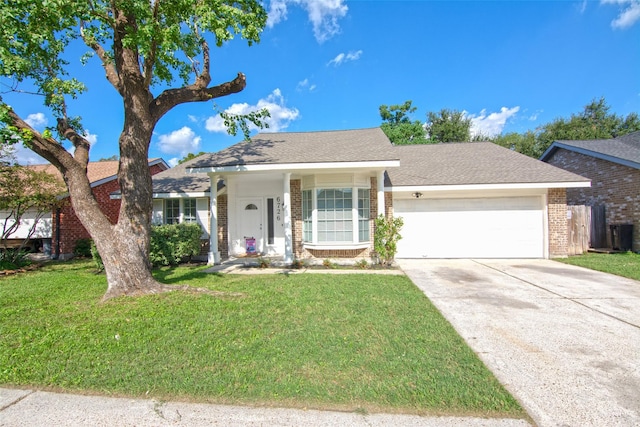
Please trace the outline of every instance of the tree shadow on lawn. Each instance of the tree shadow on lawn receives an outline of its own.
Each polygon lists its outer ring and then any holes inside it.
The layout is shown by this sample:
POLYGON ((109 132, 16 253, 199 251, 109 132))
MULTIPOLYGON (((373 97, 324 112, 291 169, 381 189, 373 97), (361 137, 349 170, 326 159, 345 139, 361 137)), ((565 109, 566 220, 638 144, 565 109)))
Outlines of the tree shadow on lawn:
POLYGON ((208 273, 201 271, 208 266, 202 266, 201 268, 195 267, 183 267, 177 266, 175 267, 166 267, 154 268, 153 273, 154 277, 159 281, 165 284, 184 284, 184 283, 201 279, 212 276, 219 277, 224 277, 220 272, 208 273))

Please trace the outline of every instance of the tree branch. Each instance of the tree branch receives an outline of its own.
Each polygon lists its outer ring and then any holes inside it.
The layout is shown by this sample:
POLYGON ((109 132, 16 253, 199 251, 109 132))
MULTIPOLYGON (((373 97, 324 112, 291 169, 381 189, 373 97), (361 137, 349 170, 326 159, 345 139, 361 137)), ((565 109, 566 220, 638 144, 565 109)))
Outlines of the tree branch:
POLYGON ((73 168, 76 162, 69 152, 67 152, 62 145, 52 138, 46 138, 34 129, 27 123, 20 118, 12 109, 8 113, 11 120, 12 124, 20 130, 28 130, 33 136, 30 142, 30 148, 37 154, 43 157, 60 170, 63 175, 66 170, 73 168))
POLYGON ((244 74, 240 73, 231 81, 212 87, 200 87, 205 80, 204 73, 204 69, 195 84, 184 87, 175 89, 169 89, 164 91, 152 101, 150 108, 151 116, 156 122, 171 109, 178 105, 191 102, 202 102, 225 96, 242 91, 246 86, 246 78, 244 74), (203 80, 199 80, 201 76, 203 80))
POLYGON ((101 61, 106 74, 107 79, 119 93, 122 93, 122 83, 112 60, 108 57, 107 53, 103 47, 95 41, 90 40, 86 35, 84 31, 84 23, 81 23, 81 35, 86 45, 96 52, 97 55, 101 61))
POLYGON ((68 123, 67 119, 57 118, 57 128, 59 133, 66 139, 72 142, 72 143, 75 148, 73 156, 78 163, 84 168, 86 169, 89 159, 90 142, 85 137, 77 133, 68 123))
MULTIPOLYGON (((152 81, 154 65, 156 60, 156 53, 158 45, 156 37, 153 37, 151 44, 150 50, 147 56, 144 61, 144 83, 146 87, 150 87, 152 81)), ((157 23, 157 19, 159 11, 159 5, 160 1, 156 0, 154 6, 153 17, 153 21, 157 23)))

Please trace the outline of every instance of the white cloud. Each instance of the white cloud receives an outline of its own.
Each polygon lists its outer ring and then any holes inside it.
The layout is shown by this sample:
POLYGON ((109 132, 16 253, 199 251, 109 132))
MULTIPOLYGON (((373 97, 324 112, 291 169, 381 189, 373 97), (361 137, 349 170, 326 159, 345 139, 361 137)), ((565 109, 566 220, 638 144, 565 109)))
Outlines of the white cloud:
POLYGON ((640 0, 601 0, 601 4, 612 4, 619 5, 621 10, 618 16, 611 22, 611 26, 615 29, 625 29, 630 27, 640 20, 640 0))
POLYGON ((160 151, 166 154, 177 154, 183 157, 190 152, 197 152, 199 149, 201 141, 201 137, 196 135, 192 129, 186 126, 167 134, 160 135, 158 139, 158 147, 160 151))
POLYGON ((307 91, 311 92, 315 90, 317 86, 315 84, 311 84, 308 79, 305 79, 297 83, 296 90, 299 91, 307 91))
POLYGON ((98 137, 96 134, 91 134, 88 129, 85 129, 83 136, 84 138, 88 140, 91 146, 95 145, 97 143, 98 137))
POLYGON ((339 53, 336 57, 329 61, 327 65, 333 65, 337 67, 343 63, 351 61, 355 61, 359 59, 363 53, 362 49, 357 51, 353 51, 346 53, 339 53))
POLYGON ((18 164, 23 165, 48 164, 49 162, 31 150, 23 146, 21 142, 14 145, 15 149, 13 156, 18 164))
POLYGON ((483 109, 478 115, 472 114, 468 114, 465 110, 465 115, 470 118, 472 123, 471 130, 472 135, 477 135, 494 136, 501 133, 508 119, 514 116, 519 111, 520 107, 518 106, 512 108, 502 107, 499 112, 487 113, 486 109, 483 109))
POLYGON ((538 110, 536 111, 528 117, 528 120, 532 121, 536 121, 538 118, 540 114, 544 112, 544 110, 538 110))
MULTIPOLYGON (((294 108, 289 108, 285 106, 284 98, 281 93, 280 89, 276 89, 265 98, 261 99, 254 105, 250 105, 246 103, 232 104, 225 112, 230 114, 237 115, 246 114, 266 108, 270 113, 271 117, 265 119, 265 121, 270 127, 264 131, 273 132, 278 132, 288 127, 290 123, 298 118, 300 114, 298 109, 294 108)), ((206 129, 212 132, 223 133, 228 132, 223 120, 219 115, 208 117, 205 125, 206 129)), ((259 130, 254 124, 249 124, 249 130, 259 130)))
POLYGON ((35 129, 36 128, 41 128, 47 125, 48 121, 44 114, 40 112, 32 114, 29 114, 25 120, 25 122, 35 129))
POLYGON ((339 19, 347 15, 348 8, 343 0, 273 0, 270 4, 267 25, 270 28, 279 22, 287 19, 287 4, 293 4, 299 6, 305 9, 312 24, 315 38, 320 43, 324 42, 340 32, 339 19))

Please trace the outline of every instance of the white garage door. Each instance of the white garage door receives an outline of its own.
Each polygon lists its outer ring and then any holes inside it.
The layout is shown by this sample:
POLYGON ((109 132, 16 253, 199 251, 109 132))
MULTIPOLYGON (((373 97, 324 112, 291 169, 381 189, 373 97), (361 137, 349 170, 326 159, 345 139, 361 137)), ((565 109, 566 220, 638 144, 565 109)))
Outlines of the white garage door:
POLYGON ((398 258, 544 258, 544 225, 542 197, 530 197, 444 199, 394 200, 394 216, 404 218, 404 225, 401 231, 402 238, 398 243, 398 258))

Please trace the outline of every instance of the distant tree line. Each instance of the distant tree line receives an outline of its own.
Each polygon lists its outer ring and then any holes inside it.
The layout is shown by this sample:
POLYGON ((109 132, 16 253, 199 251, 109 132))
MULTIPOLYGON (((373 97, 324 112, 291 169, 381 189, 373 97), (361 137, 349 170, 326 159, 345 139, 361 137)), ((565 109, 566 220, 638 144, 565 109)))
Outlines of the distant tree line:
POLYGON ((640 117, 634 112, 624 117, 610 112, 610 107, 603 98, 591 100, 580 113, 573 114, 568 118, 558 118, 533 130, 522 133, 512 132, 495 136, 473 135, 471 131, 472 125, 471 119, 463 111, 443 109, 438 112, 428 112, 426 124, 418 120, 412 121, 408 115, 417 111, 410 100, 398 105, 380 105, 379 110, 382 121, 381 128, 393 144, 397 145, 410 144, 431 144, 455 142, 490 141, 502 146, 538 159, 554 140, 582 140, 614 138, 640 130, 640 117))

